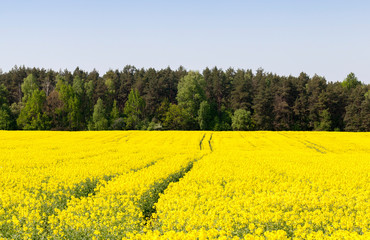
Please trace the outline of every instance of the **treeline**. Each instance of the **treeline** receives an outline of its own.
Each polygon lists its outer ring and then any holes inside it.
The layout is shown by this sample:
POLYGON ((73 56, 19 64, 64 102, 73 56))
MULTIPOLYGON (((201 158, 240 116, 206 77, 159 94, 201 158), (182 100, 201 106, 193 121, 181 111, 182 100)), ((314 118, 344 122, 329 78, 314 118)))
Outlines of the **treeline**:
POLYGON ((110 70, 101 77, 97 71, 86 72, 76 68, 73 72, 48 70, 36 68, 15 67, 7 73, 0 72, 0 129, 7 130, 15 129, 36 130, 119 130, 128 129, 151 130, 295 130, 308 131, 312 130, 335 131, 370 131, 370 85, 362 84, 352 72, 341 82, 327 82, 324 77, 316 75, 310 77, 302 72, 298 77, 290 76, 280 76, 258 69, 254 75, 253 70, 206 68, 202 73, 185 70, 182 66, 175 71, 169 68, 158 70, 152 69, 138 69, 133 66, 127 66, 120 70, 110 70))

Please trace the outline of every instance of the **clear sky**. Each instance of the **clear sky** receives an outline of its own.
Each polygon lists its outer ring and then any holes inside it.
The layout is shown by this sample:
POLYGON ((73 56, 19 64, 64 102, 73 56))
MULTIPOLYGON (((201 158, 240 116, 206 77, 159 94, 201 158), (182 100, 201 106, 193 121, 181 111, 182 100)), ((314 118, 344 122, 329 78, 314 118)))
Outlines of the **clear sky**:
POLYGON ((298 75, 303 71, 311 76, 315 73, 325 77, 329 81, 342 81, 348 73, 354 72, 360 81, 370 84, 370 1, 315 0, 307 1, 294 0, 277 1, 258 0, 253 1, 217 0, 127 1, 63 0, 0 0, 0 67, 4 72, 10 70, 15 64, 57 70, 66 68, 73 71, 78 65, 82 70, 91 71, 95 67, 102 75, 109 69, 122 69, 126 64, 147 68, 152 67, 159 69, 169 66, 175 69, 182 65, 189 70, 201 70, 207 67, 217 66, 224 69, 230 67, 256 70, 261 66, 265 71, 285 75, 298 75))

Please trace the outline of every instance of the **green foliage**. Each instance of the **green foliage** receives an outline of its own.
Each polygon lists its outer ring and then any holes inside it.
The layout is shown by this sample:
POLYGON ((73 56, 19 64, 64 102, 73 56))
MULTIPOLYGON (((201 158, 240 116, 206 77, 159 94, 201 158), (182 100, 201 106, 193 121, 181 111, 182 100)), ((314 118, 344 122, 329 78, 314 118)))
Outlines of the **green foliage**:
POLYGON ((211 130, 212 128, 212 122, 213 118, 210 105, 207 101, 203 101, 200 105, 200 107, 198 113, 198 120, 199 126, 201 130, 211 130))
POLYGON ((90 130, 107 130, 108 128, 108 121, 106 118, 105 114, 105 110, 104 106, 103 101, 99 98, 95 106, 94 105, 94 110, 92 120, 92 125, 90 125, 90 130))
POLYGON ((364 97, 366 98, 362 101, 361 106, 361 117, 362 121, 361 126, 361 130, 364 131, 370 132, 370 90, 369 90, 365 93, 364 97))
POLYGON ((90 99, 92 99, 94 92, 94 85, 93 81, 89 80, 91 81, 86 82, 84 87, 86 91, 86 96, 90 99))
POLYGON ((163 127, 162 126, 160 122, 153 120, 149 123, 147 130, 151 131, 154 130, 162 130, 163 127))
POLYGON ((308 111, 309 129, 312 130, 316 129, 320 125, 321 119, 320 115, 322 110, 323 110, 327 108, 327 101, 326 88, 327 84, 325 78, 322 77, 317 75, 314 75, 312 79, 309 80, 307 84, 308 106, 308 111))
MULTIPOLYGON (((257 87, 255 96, 253 100, 253 107, 252 107, 254 111, 253 115, 253 119, 256 124, 256 128, 262 130, 273 130, 273 95, 272 90, 270 86, 272 81, 263 75, 263 70, 258 70, 256 77, 261 79, 257 87)), ((270 75, 269 78, 273 78, 270 75)))
POLYGON ((13 126, 12 121, 12 116, 11 111, 8 105, 8 94, 9 94, 6 88, 2 83, 0 86, 0 130, 7 130, 12 129, 13 126))
POLYGON ((370 116, 368 112, 368 104, 370 104, 366 96, 368 89, 364 88, 361 86, 357 86, 357 87, 353 89, 348 99, 349 104, 346 107, 346 112, 344 118, 345 125, 345 130, 348 131, 362 131, 363 129, 363 125, 367 125, 368 120, 370 116))
POLYGON ((4 104, 8 104, 8 101, 9 93, 7 89, 4 84, 0 84, 0 106, 2 106, 4 104))
POLYGON ((117 106, 117 102, 118 101, 114 100, 112 110, 110 114, 110 118, 112 122, 119 118, 120 117, 119 110, 117 106))
POLYGON ((46 101, 46 96, 44 91, 40 90, 34 90, 32 95, 28 99, 25 105, 21 110, 20 114, 17 120, 17 123, 19 127, 25 130, 45 130, 49 128, 49 120, 47 116, 43 111, 43 108, 46 101))
POLYGON ((123 118, 120 118, 120 113, 117 105, 117 101, 115 100, 114 99, 112 110, 110 114, 110 125, 112 130, 123 130, 125 126, 125 123, 123 118))
POLYGON ((233 81, 233 85, 231 93, 231 106, 233 110, 236 110, 240 108, 246 109, 250 109, 251 108, 252 98, 252 82, 253 74, 251 70, 246 71, 242 70, 239 69, 236 73, 234 78, 233 81))
POLYGON ((127 129, 140 129, 140 124, 143 119, 143 114, 145 106, 145 102, 144 101, 140 95, 138 90, 136 89, 132 89, 129 95, 124 108, 124 113, 126 116, 125 120, 127 129))
POLYGON ((108 127, 102 122, 103 129, 160 129, 195 130, 226 130, 244 128, 233 124, 233 112, 239 109, 250 111, 256 130, 327 130, 370 131, 370 85, 362 84, 353 73, 349 74, 343 82, 327 82, 324 77, 316 75, 310 78, 307 74, 301 73, 298 77, 290 76, 281 76, 258 69, 255 75, 249 70, 229 68, 225 71, 216 67, 211 69, 207 68, 201 73, 188 71, 181 67, 177 70, 166 69, 156 70, 152 68, 146 69, 138 69, 132 66, 127 66, 122 70, 109 70, 101 77, 97 71, 85 72, 78 68, 72 73, 66 70, 57 72, 44 69, 17 67, 6 73, 0 74, 0 129, 17 129, 28 128, 32 129, 49 128, 56 130, 76 130, 95 129, 93 122, 94 105, 99 98, 104 102, 103 106, 108 123, 108 127), (45 92, 47 97, 39 117, 36 113, 26 117, 25 111, 36 112, 36 108, 31 108, 29 101, 36 90, 45 92), (17 127, 17 119, 21 126, 17 127), (123 109, 124 113, 119 112, 123 109))
POLYGON ((69 98, 67 103, 68 109, 68 118, 70 125, 71 129, 77 130, 81 129, 82 120, 81 103, 81 102, 77 95, 73 95, 73 97, 69 98))
POLYGON ((164 119, 163 125, 165 129, 178 130, 184 130, 189 129, 189 121, 190 117, 187 111, 178 105, 174 104, 170 104, 170 106, 166 114, 165 121, 164 119))
POLYGON ((21 111, 25 104, 22 102, 17 102, 19 103, 14 103, 10 105, 10 109, 12 114, 15 118, 19 118, 17 117, 19 116, 21 111))
POLYGON ((10 109, 5 104, 1 106, 0 107, 0 130, 7 130, 11 129, 11 124, 10 126, 11 118, 10 109))
POLYGON ((332 130, 339 129, 340 131, 344 130, 345 125, 344 122, 344 117, 346 112, 345 108, 347 99, 348 99, 348 92, 342 87, 340 83, 329 83, 326 89, 325 98, 323 102, 323 109, 327 109, 330 115, 331 127, 332 130))
POLYGON ((325 110, 320 111, 320 122, 315 125, 315 130, 318 131, 330 131, 331 129, 331 117, 329 112, 326 108, 325 110))
POLYGON ((73 86, 69 85, 62 76, 57 76, 57 81, 56 88, 59 94, 59 99, 63 102, 63 106, 60 110, 64 118, 65 123, 68 127, 70 129, 74 130, 78 130, 83 129, 83 125, 84 125, 83 121, 82 96, 84 93, 84 85, 82 81, 79 77, 75 77, 73 82, 73 86))
POLYGON ((24 80, 23 84, 21 86, 22 91, 23 95, 22 101, 25 102, 27 102, 28 98, 30 98, 34 91, 40 88, 38 86, 36 77, 32 74, 29 74, 24 80))
POLYGON ((164 122, 166 117, 166 113, 168 112, 170 105, 170 101, 169 103, 168 98, 165 98, 161 103, 157 110, 157 114, 156 112, 157 117, 160 122, 164 122))
POLYGON ((200 106, 201 103, 206 100, 204 89, 205 83, 203 76, 198 72, 190 72, 182 78, 181 78, 178 84, 178 92, 177 97, 178 105, 189 113, 192 119, 196 119, 197 117, 200 106))
POLYGON ((240 130, 244 131, 249 130, 253 130, 254 128, 254 124, 250 111, 247 111, 243 109, 239 109, 235 111, 233 116, 232 119, 232 129, 235 130, 240 130))
POLYGON ((84 91, 84 84, 82 80, 79 76, 76 76, 73 81, 73 86, 72 86, 74 94, 81 97, 83 95, 84 91))
POLYGON ((347 75, 346 79, 342 82, 342 87, 343 87, 349 90, 354 88, 359 85, 361 85, 361 83, 357 78, 354 73, 351 72, 351 73, 347 75))
POLYGON ((114 71, 110 70, 103 76, 104 82, 110 94, 114 94, 116 92, 117 88, 118 81, 118 77, 115 73, 114 71))
POLYGON ((214 119, 214 126, 213 130, 218 131, 227 131, 232 130, 231 126, 232 122, 232 112, 224 107, 222 107, 220 112, 218 114, 214 119))
POLYGON ((370 90, 368 90, 364 95, 364 96, 366 100, 370 100, 370 90))
POLYGON ((125 122, 124 118, 117 118, 119 119, 115 119, 111 124, 111 129, 114 130, 124 130, 126 125, 125 126, 125 122))

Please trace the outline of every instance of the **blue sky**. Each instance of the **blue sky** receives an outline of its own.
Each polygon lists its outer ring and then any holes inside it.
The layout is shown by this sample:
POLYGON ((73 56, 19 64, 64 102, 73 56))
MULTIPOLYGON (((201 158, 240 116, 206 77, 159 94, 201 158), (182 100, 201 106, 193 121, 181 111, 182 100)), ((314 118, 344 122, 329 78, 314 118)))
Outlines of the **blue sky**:
POLYGON ((0 68, 4 71, 8 71, 15 65, 23 65, 33 67, 74 70, 78 66, 83 69, 89 71, 95 68, 102 74, 109 69, 121 69, 128 64, 146 68, 153 67, 158 69, 168 67, 177 68, 181 65, 190 70, 201 70, 207 67, 217 66, 224 69, 230 67, 256 70, 261 67, 266 71, 284 75, 297 75, 303 71, 311 76, 315 73, 325 77, 329 81, 342 81, 349 72, 354 72, 361 82, 370 83, 370 2, 357 0, 349 1, 266 1, 217 1, 200 0, 196 1, 108 1, 49 1, 31 0, 27 1, 3 0, 0 3, 0 68))

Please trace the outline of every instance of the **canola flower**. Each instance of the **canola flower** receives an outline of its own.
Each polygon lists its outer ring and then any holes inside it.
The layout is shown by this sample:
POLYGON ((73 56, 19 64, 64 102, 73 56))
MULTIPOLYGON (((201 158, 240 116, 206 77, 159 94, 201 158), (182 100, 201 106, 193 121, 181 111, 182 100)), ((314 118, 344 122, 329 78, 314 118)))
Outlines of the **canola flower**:
POLYGON ((18 132, 0 131, 0 239, 204 239, 370 239, 370 133, 287 132, 148 132, 144 131, 78 132, 18 132))

